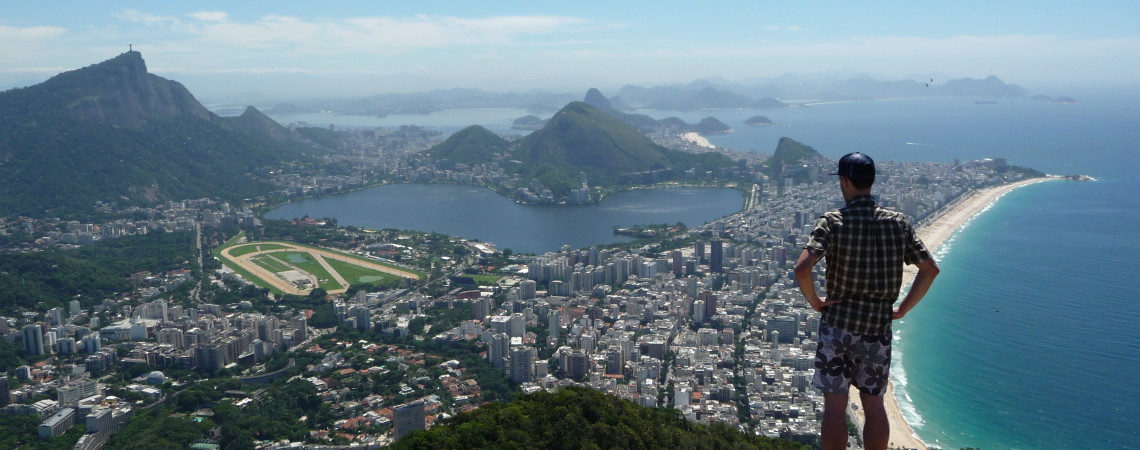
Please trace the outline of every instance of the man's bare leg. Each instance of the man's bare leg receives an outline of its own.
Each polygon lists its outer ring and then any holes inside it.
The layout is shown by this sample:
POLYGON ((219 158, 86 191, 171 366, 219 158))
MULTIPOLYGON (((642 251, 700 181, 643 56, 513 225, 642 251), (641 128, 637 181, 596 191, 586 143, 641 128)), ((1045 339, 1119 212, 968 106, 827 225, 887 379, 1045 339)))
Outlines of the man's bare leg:
POLYGON ((848 398, 848 394, 840 394, 824 393, 824 416, 821 428, 822 446, 823 450, 835 450, 846 449, 848 440, 846 416, 848 398))
POLYGON ((885 409, 884 402, 884 397, 881 395, 872 395, 861 393, 860 396, 865 417, 865 423, 863 433, 863 437, 864 445, 867 450, 882 450, 887 448, 890 430, 888 416, 885 409))

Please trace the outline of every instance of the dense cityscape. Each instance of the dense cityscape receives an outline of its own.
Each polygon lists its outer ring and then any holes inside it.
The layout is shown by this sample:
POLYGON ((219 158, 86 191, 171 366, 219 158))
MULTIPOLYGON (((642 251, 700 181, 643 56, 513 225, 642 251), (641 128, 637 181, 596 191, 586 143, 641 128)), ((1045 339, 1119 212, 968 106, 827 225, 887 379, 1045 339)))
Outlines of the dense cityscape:
MULTIPOLYGON (((285 376, 288 383, 304 382, 320 402, 321 417, 301 417, 309 431, 304 437, 257 436, 257 448, 307 448, 387 445, 409 433, 492 401, 570 385, 587 386, 651 408, 673 408, 693 423, 727 423, 749 433, 816 444, 823 397, 811 387, 818 316, 802 299, 789 272, 815 217, 842 202, 833 179, 825 176, 834 163, 819 157, 779 180, 766 176, 756 155, 722 151, 741 160, 729 173, 688 175, 685 181, 698 185, 749 185, 743 210, 719 220, 632 245, 573 249, 534 255, 506 254, 488 243, 443 237, 445 252, 424 244, 442 239, 410 232, 371 232, 310 219, 286 225, 294 237, 319 229, 327 246, 371 258, 398 261, 433 273, 427 282, 331 295, 313 287, 314 304, 268 293, 209 253, 231 238, 271 237, 256 209, 282 199, 332 194, 384 182, 445 182, 484 185, 498 189, 514 185, 499 169, 479 164, 444 170, 423 163, 409 164, 408 156, 433 144, 430 137, 403 140, 401 145, 381 145, 382 132, 343 131, 355 149, 329 163, 352 165, 351 173, 301 175, 284 169, 271 175, 279 192, 238 207, 210 199, 171 202, 151 208, 96 205, 106 223, 23 218, 2 223, 6 235, 26 237, 10 247, 31 253, 47 248, 77 248, 130 235, 185 233, 193 236, 199 263, 160 273, 140 272, 131 276, 132 290, 88 308, 78 302, 0 319, 0 334, 32 363, 14 368, 14 378, 0 377, 1 414, 38 416, 40 438, 55 439, 82 424, 75 448, 102 448, 139 413, 171 401, 197 422, 265 401, 263 385, 285 376), (232 379, 216 398, 191 398, 196 383, 232 379), (244 293, 240 301, 218 305, 202 298, 203 287, 244 293), (322 317, 320 302, 332 308, 322 317)), ((997 159, 949 164, 883 162, 877 192, 883 203, 921 221, 973 189, 1015 181, 1025 176, 997 159)), ((678 147, 690 145, 673 135, 662 134, 657 141, 678 147)), ((542 196, 541 191, 515 187, 517 197, 542 196)), ((227 439, 215 429, 207 446, 227 439)), ((585 202, 602 193, 586 191, 585 202)))

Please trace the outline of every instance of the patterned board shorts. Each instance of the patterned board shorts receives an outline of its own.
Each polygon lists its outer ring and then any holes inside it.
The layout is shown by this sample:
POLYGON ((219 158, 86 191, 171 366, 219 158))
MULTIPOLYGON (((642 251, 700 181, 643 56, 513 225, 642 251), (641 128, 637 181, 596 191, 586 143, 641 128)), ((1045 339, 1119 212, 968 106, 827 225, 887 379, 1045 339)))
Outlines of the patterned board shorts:
POLYGON ((889 376, 891 353, 891 332, 884 335, 863 335, 847 332, 832 326, 821 320, 819 328, 819 343, 817 349, 815 364, 816 371, 811 384, 826 393, 847 394, 850 385, 854 384, 862 393, 873 395, 885 395, 889 376))

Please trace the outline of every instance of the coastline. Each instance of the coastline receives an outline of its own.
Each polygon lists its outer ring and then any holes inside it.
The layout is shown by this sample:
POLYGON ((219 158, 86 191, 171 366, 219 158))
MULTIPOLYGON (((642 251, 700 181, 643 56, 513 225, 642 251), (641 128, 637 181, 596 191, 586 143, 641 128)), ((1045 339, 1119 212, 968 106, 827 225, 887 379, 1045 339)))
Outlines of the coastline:
MULTIPOLYGON (((1003 195, 1014 190, 1028 185, 1051 180, 1064 179, 1059 177, 1038 177, 976 190, 941 210, 934 218, 916 230, 920 238, 932 254, 936 254, 945 241, 977 214, 985 210, 1003 195)), ((890 435, 889 448, 908 448, 927 450, 927 445, 917 435, 912 427, 904 418, 896 393, 893 380, 888 383, 888 391, 884 402, 890 424, 890 435)), ((857 388, 852 387, 849 398, 848 414, 860 429, 862 425, 862 407, 857 388)), ((918 270, 913 266, 905 266, 903 277, 904 294, 915 277, 918 270)))
POLYGON ((715 149, 716 147, 709 142, 708 139, 702 136, 696 132, 687 132, 682 135, 682 139, 700 147, 710 149, 715 149))

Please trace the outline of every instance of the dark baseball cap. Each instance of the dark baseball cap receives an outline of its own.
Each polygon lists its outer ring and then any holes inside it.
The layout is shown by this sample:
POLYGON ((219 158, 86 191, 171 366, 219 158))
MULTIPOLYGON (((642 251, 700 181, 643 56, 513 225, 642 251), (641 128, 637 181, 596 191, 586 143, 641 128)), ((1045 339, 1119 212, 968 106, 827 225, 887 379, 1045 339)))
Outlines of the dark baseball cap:
POLYGON ((841 176, 853 181, 869 182, 873 183, 875 179, 875 168, 874 161, 868 156, 859 152, 855 152, 844 155, 839 161, 838 166, 838 171, 829 175, 841 176))

